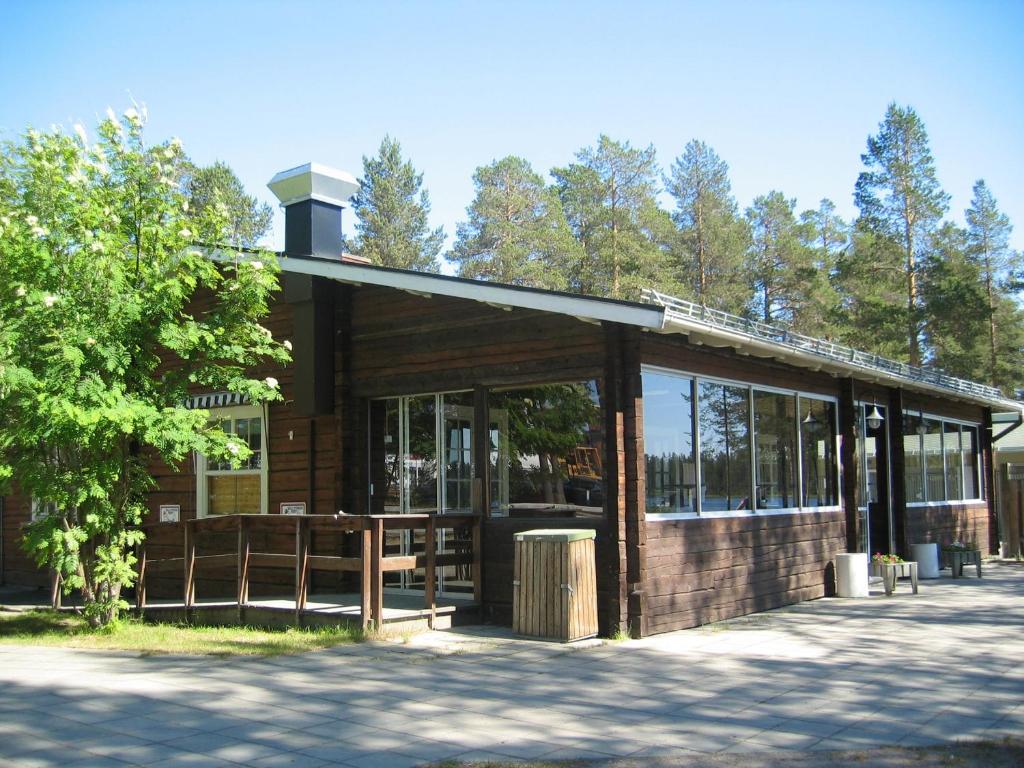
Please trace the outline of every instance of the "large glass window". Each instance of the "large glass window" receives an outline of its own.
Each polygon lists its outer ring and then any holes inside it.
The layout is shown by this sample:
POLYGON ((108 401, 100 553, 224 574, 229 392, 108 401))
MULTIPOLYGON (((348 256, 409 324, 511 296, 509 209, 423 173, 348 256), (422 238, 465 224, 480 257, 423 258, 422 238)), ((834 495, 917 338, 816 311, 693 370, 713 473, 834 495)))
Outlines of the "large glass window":
POLYGON ((796 403, 794 395, 773 393, 753 390, 756 469, 757 507, 761 509, 773 509, 797 507, 796 490, 796 403))
POLYGON ((802 507, 813 507, 832 506, 838 504, 836 446, 835 440, 836 406, 831 402, 801 397, 799 403, 802 493, 802 507))
POLYGON ((197 508, 200 517, 231 514, 258 514, 266 512, 266 490, 265 437, 261 409, 256 406, 240 406, 231 408, 215 409, 212 414, 225 433, 231 434, 250 449, 251 455, 237 467, 233 467, 229 461, 211 460, 199 455, 197 465, 197 508))
POLYGON ((978 486, 977 453, 978 427, 964 425, 917 413, 905 413, 904 418, 904 449, 906 496, 908 503, 951 501, 980 498, 981 494, 978 486))
POLYGON ((554 384, 489 393, 491 484, 491 515, 522 517, 538 516, 597 517, 603 514, 604 494, 603 456, 605 447, 598 384, 589 382, 554 384))
POLYGON ((698 386, 701 476, 702 489, 701 509, 706 511, 751 510, 751 484, 749 418, 749 388, 701 381, 698 386))
POLYGON ((693 379, 652 372, 644 374, 643 385, 644 431, 646 486, 646 508, 648 513, 696 512, 696 466, 692 415, 693 401, 693 379))

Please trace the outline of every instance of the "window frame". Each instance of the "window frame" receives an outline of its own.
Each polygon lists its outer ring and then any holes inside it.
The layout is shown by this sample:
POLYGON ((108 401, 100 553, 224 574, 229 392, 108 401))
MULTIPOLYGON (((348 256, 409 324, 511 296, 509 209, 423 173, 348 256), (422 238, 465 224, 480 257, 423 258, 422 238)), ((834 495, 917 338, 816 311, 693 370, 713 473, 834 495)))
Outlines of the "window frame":
POLYGON ((841 486, 841 468, 839 464, 839 429, 838 396, 828 395, 707 375, 655 365, 641 364, 641 377, 645 372, 691 380, 693 394, 690 417, 692 421, 697 489, 694 512, 646 512, 646 486, 644 492, 645 519, 652 521, 667 521, 685 519, 768 516, 786 514, 800 514, 841 510, 838 493, 841 486), (699 386, 702 382, 746 388, 748 401, 748 432, 750 443, 750 499, 756 499, 757 447, 757 434, 755 430, 754 391, 791 396, 794 400, 796 451, 795 498, 798 506, 779 508, 760 508, 754 500, 750 509, 709 511, 702 508, 701 490, 703 483, 703 472, 700 459, 702 446, 699 419, 699 386), (836 485, 837 504, 809 507, 804 505, 802 482, 803 478, 802 446, 800 426, 800 406, 803 399, 825 402, 835 405, 831 427, 834 442, 832 470, 836 485))
POLYGON ((208 478, 220 476, 260 475, 260 514, 269 514, 269 454, 268 415, 264 406, 248 404, 213 408, 209 408, 210 420, 222 421, 230 418, 233 423, 238 419, 249 419, 256 418, 260 420, 261 461, 258 469, 241 469, 213 470, 209 469, 208 458, 203 454, 196 452, 196 518, 203 519, 209 517, 208 508, 208 478))

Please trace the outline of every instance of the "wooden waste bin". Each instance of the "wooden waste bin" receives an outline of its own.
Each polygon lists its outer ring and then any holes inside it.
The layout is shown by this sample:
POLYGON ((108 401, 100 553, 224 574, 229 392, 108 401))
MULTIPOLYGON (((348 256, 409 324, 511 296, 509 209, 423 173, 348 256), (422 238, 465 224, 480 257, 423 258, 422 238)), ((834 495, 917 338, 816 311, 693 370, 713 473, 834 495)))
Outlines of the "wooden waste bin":
POLYGON ((595 563, 595 530, 571 529, 567 530, 532 530, 515 534, 515 566, 513 586, 513 631, 519 635, 569 642, 594 636, 598 633, 595 563))

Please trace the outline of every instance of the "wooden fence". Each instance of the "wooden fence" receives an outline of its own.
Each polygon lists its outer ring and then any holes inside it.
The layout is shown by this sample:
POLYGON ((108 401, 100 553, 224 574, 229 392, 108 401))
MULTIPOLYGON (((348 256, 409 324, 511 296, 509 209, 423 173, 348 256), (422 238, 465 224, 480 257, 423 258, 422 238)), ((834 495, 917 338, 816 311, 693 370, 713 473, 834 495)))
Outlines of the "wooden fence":
POLYGON ((436 568, 447 566, 469 566, 472 570, 474 600, 479 604, 481 589, 480 517, 474 515, 440 516, 420 514, 358 516, 325 515, 282 516, 278 515, 229 515, 144 526, 146 534, 180 534, 183 556, 158 559, 147 558, 145 542, 139 547, 136 601, 139 611, 146 607, 146 581, 148 576, 182 573, 184 606, 187 611, 196 606, 196 584, 206 568, 234 566, 237 570, 237 604, 240 610, 249 604, 250 571, 256 567, 294 570, 294 596, 296 620, 307 605, 312 570, 360 573, 360 619, 363 628, 381 627, 383 619, 383 573, 424 568, 424 608, 429 612, 428 621, 433 626, 436 608, 436 568), (311 553, 311 537, 314 532, 358 534, 358 555, 311 553), (385 531, 410 531, 413 538, 421 530, 426 544, 424 554, 386 555, 384 549, 385 531), (437 529, 467 529, 471 532, 469 552, 441 553, 437 551, 437 529), (294 551, 253 551, 252 535, 258 532, 294 536, 294 551), (197 545, 205 535, 237 533, 236 551, 213 554, 197 554, 197 545))

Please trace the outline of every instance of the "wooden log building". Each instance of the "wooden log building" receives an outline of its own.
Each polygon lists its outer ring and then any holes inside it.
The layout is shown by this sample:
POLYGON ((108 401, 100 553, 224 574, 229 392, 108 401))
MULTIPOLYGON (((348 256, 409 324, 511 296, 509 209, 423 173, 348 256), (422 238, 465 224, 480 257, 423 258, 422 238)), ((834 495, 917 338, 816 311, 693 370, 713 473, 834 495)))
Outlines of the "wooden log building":
MULTIPOLYGON (((909 557, 912 543, 970 539, 991 553, 999 548, 993 499, 992 440, 1021 422, 1021 407, 995 390, 697 306, 650 290, 638 304, 372 266, 342 254, 340 212, 357 187, 352 176, 313 164, 280 173, 270 184, 287 211, 282 291, 266 324, 277 339, 292 342, 294 361, 289 367, 258 372, 279 379, 284 400, 259 407, 228 393, 196 392, 192 401, 251 446, 254 458, 240 470, 199 457, 178 470, 152 462, 158 489, 151 494, 150 557, 161 547, 161 516, 182 521, 232 515, 426 515, 430 526, 383 526, 383 552, 406 560, 382 575, 384 592, 447 595, 475 609, 483 620, 511 623, 513 534, 530 528, 595 528, 600 631, 638 636, 685 628, 826 595, 833 589, 833 557, 844 551, 893 552, 909 557), (479 525, 453 524, 475 515, 479 525)), ((19 529, 38 510, 29 498, 3 498, 0 575, 5 584, 45 583, 18 546, 19 529)), ((290 591, 294 578, 264 557, 246 578, 246 590, 290 591)), ((354 553, 344 534, 370 527, 348 523, 335 534, 325 531, 305 551, 313 558, 354 553)), ((316 571, 309 589, 338 591, 359 574, 316 571)), ((234 591, 235 573, 229 568, 203 586, 210 595, 234 591)), ((223 527, 222 551, 235 552, 235 528, 223 527)), ((151 595, 162 589, 156 573, 146 580, 151 595)), ((244 544, 271 551, 273 541, 244 544)), ((166 546, 180 552, 180 538, 166 546)))

